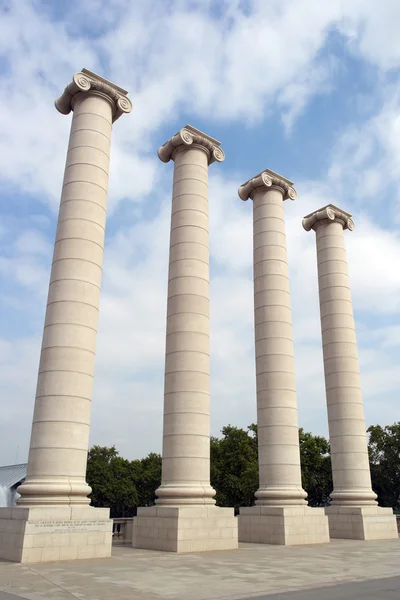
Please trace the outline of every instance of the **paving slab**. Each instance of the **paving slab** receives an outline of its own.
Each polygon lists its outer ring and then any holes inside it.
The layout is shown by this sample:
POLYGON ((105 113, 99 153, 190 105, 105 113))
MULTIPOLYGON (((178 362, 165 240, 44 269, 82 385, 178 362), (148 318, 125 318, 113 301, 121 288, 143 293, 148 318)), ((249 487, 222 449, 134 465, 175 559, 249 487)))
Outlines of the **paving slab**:
POLYGON ((296 590, 303 590, 346 583, 394 577, 400 574, 400 540, 373 541, 335 540, 328 544, 290 547, 255 544, 241 544, 238 550, 183 554, 166 553, 122 547, 115 547, 111 558, 29 565, 0 562, 0 591, 31 600, 70 600, 75 597, 84 600, 207 600, 253 598, 296 590))
POLYGON ((0 590, 0 600, 17 600, 21 598, 20 596, 17 596, 13 594, 10 594, 6 592, 1 592, 0 590))
POLYGON ((321 588, 317 588, 300 591, 261 596, 256 600, 399 600, 400 596, 400 577, 375 580, 370 580, 363 582, 347 584, 342 584, 321 588))

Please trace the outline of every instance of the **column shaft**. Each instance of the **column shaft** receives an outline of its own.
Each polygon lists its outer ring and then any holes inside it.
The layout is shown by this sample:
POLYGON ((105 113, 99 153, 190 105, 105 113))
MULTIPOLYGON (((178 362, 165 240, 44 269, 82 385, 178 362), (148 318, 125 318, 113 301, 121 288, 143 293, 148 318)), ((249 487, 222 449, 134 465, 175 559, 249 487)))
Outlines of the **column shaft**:
POLYGON ((354 321, 344 238, 344 229, 354 230, 354 225, 350 214, 331 204, 304 217, 303 226, 306 231, 315 230, 316 234, 319 292, 326 393, 327 402, 334 490, 331 495, 332 503, 324 509, 329 521, 330 538, 340 538, 366 540, 379 539, 398 539, 396 521, 392 509, 377 507, 376 494, 372 491, 368 454, 354 321))
POLYGON ((293 342, 285 227, 283 201, 283 190, 278 187, 267 189, 260 187, 255 190, 253 197, 254 243, 254 292, 258 430, 260 487, 256 494, 257 499, 256 504, 279 505, 303 504, 306 493, 302 490, 300 460, 293 342))
POLYGON ((209 292, 208 174, 208 155, 200 146, 181 146, 175 155, 170 244, 167 313, 162 480, 162 485, 157 491, 157 504, 214 504, 215 491, 210 487, 210 355, 209 292))
POLYGON ((257 506, 241 507, 238 521, 239 540, 243 542, 291 545, 325 543, 329 540, 328 521, 322 508, 309 508, 305 503, 306 492, 302 489, 293 341, 289 280, 283 200, 297 198, 291 181, 267 169, 238 188, 241 200, 253 199, 255 340, 259 462, 259 490, 255 493, 257 506))
POLYGON ((221 162, 225 157, 219 142, 190 125, 187 125, 158 149, 158 156, 164 163, 174 159, 174 181, 173 185, 168 284, 164 409, 162 476, 161 486, 156 490, 156 505, 152 507, 138 507, 137 516, 133 522, 132 547, 174 552, 191 552, 231 549, 238 547, 238 528, 233 509, 216 507, 213 498, 215 493, 210 484, 210 363, 208 201, 208 165, 215 161, 221 162))
POLYGON ((89 433, 102 269, 108 183, 110 144, 113 112, 109 99, 103 96, 80 93, 75 97, 74 108, 58 221, 50 281, 39 369, 26 482, 18 489, 21 496, 17 504, 88 504, 90 489, 85 480, 89 433))
POLYGON ((343 225, 340 220, 325 220, 319 222, 316 232, 321 322, 325 378, 334 490, 331 496, 333 504, 375 504, 376 495, 372 491, 360 377, 351 295, 349 283, 343 225))

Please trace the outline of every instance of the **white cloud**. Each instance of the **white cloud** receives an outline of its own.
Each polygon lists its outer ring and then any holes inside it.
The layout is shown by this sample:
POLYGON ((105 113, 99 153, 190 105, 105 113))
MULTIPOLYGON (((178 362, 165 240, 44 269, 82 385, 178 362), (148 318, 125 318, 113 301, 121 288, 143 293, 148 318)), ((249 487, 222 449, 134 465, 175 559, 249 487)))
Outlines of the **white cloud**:
POLYGON ((378 4, 373 0, 354 0, 350 3, 343 3, 343 18, 339 28, 349 38, 349 48, 369 62, 385 70, 398 68, 400 60, 400 49, 398 44, 394 43, 398 31, 397 27, 400 17, 400 6, 397 0, 385 0, 378 4))
POLYGON ((0 464, 7 464, 26 461, 27 457, 33 411, 33 399, 39 361, 40 343, 40 337, 38 335, 31 337, 23 337, 11 341, 0 337, 0 401, 2 417, 0 423, 0 464))
POLYGON ((277 99, 283 110, 283 119, 289 130, 311 96, 334 84, 335 59, 329 53, 321 59, 320 53, 330 31, 337 27, 351 40, 351 47, 361 55, 384 69, 398 65, 398 53, 383 27, 392 27, 398 10, 395 2, 386 2, 386 10, 372 1, 344 4, 338 0, 323 4, 319 0, 250 2, 248 10, 239 2, 220 4, 220 18, 213 13, 211 2, 176 2, 171 6, 159 0, 130 3, 125 1, 77 3, 67 10, 63 20, 52 21, 44 4, 37 11, 28 0, 10 4, 0 23, 0 53, 5 63, 0 94, 0 151, 1 157, 0 176, 24 192, 43 196, 43 200, 57 206, 69 120, 58 115, 52 105, 75 71, 83 65, 102 71, 105 63, 114 80, 130 89, 134 106, 133 114, 115 127, 110 194, 113 206, 122 197, 138 199, 150 191, 154 178, 154 161, 146 155, 150 148, 151 137, 166 121, 176 117, 179 110, 209 119, 253 122, 261 119, 277 99), (91 32, 85 27, 89 17, 93 23, 91 32))
POLYGON ((317 62, 311 70, 300 71, 299 75, 284 87, 278 95, 278 104, 283 107, 282 120, 287 134, 290 134, 295 123, 306 107, 311 98, 322 93, 327 93, 331 90, 335 72, 338 70, 338 61, 333 57, 324 64, 319 66, 317 62))
MULTIPOLYGON (((39 214, 41 202, 57 210, 70 119, 60 116, 51 104, 82 65, 104 73, 131 91, 133 114, 122 118, 114 127, 110 187, 110 227, 107 234, 93 411, 92 443, 116 444, 125 456, 138 456, 161 447, 164 348, 171 175, 173 167, 157 164, 155 145, 164 142, 162 128, 170 121, 167 136, 187 121, 203 120, 212 126, 261 123, 266 114, 283 120, 288 132, 316 94, 334 92, 337 62, 327 41, 332 31, 341 31, 348 50, 377 69, 377 80, 372 96, 380 111, 366 122, 338 131, 330 169, 315 181, 298 181, 299 200, 285 203, 291 284, 300 421, 308 430, 326 432, 314 232, 306 233, 301 226, 301 216, 332 201, 355 213, 356 232, 346 234, 354 303, 358 322, 367 422, 392 421, 398 418, 394 397, 399 386, 397 337, 400 290, 398 271, 400 240, 382 216, 387 207, 381 189, 393 189, 400 177, 397 88, 387 83, 387 70, 400 66, 398 50, 387 32, 398 21, 398 1, 379 3, 367 0, 321 2, 317 0, 226 1, 219 3, 219 17, 212 2, 158 1, 92 0, 71 6, 56 23, 26 0, 11 4, 0 24, 0 56, 4 61, 0 75, 0 182, 13 191, 0 198, 8 207, 13 194, 35 197, 36 216, 29 221, 2 227, 10 240, 0 258, 0 275, 5 288, 2 301, 15 316, 27 311, 32 337, 22 334, 15 323, 15 335, 3 337, 0 347, 0 402, 4 416, 0 439, 0 462, 13 462, 16 440, 22 440, 20 453, 27 452, 52 242, 40 229, 49 217, 39 214), (126 200, 135 200, 135 207, 128 210, 126 200), (381 319, 390 319, 393 326, 381 324, 381 319), (90 14, 91 33, 86 30, 90 14)), ((253 349, 252 246, 252 205, 238 199, 237 188, 250 174, 229 171, 229 157, 224 165, 212 165, 210 187, 210 231, 213 274, 211 286, 212 358, 212 433, 228 422, 244 426, 255 420, 255 373, 253 349)))
POLYGON ((384 196, 384 203, 380 212, 384 221, 386 216, 399 219, 400 215, 400 195, 398 189, 400 178, 400 93, 399 85, 389 84, 377 93, 382 103, 379 112, 366 121, 358 125, 351 126, 338 138, 334 151, 334 157, 329 172, 329 180, 341 194, 350 197, 352 202, 361 209, 374 210, 379 197, 384 196))

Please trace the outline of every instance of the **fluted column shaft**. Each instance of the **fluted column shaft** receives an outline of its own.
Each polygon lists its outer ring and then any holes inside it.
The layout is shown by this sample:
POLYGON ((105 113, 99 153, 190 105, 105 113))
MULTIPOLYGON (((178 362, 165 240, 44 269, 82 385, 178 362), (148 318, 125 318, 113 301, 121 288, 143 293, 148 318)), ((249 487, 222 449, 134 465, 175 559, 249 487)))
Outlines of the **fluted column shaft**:
POLYGON ((253 198, 254 256, 254 289, 255 337, 259 458, 259 489, 256 493, 257 504, 283 504, 302 503, 306 495, 302 490, 300 460, 294 357, 285 227, 282 191, 278 188, 267 190, 260 188, 253 198))
MULTIPOLYGON (((66 504, 88 504, 90 489, 85 480, 95 359, 107 202, 111 132, 115 113, 113 102, 103 93, 77 89, 70 100, 73 115, 58 220, 49 288, 35 402, 26 480, 19 489, 21 505, 66 504)), ((87 88, 87 80, 82 76, 81 80, 87 88)))
POLYGON ((169 263, 166 345, 163 442, 162 485, 156 492, 158 497, 157 504, 169 505, 190 504, 215 504, 213 497, 215 493, 210 484, 210 334, 209 311, 209 242, 208 219, 208 165, 210 161, 210 154, 201 137, 188 133, 188 126, 174 137, 178 146, 172 146, 167 157, 161 152, 169 142, 159 151, 160 158, 166 162, 172 157, 174 161, 174 170, 169 263))
POLYGON ((294 200, 295 194, 290 182, 268 170, 241 187, 239 194, 243 200, 250 196, 253 201, 255 338, 259 464, 259 488, 256 494, 256 504, 278 506, 304 504, 305 493, 301 484, 301 476, 294 357, 290 295, 283 200, 290 196, 294 200))
POLYGON ((326 392, 328 415, 334 491, 331 495, 332 504, 351 505, 375 504, 376 496, 372 490, 360 377, 359 364, 344 236, 344 227, 352 230, 354 226, 348 214, 335 207, 329 207, 327 217, 323 218, 323 209, 318 213, 320 218, 313 225, 316 235, 319 293, 326 392))

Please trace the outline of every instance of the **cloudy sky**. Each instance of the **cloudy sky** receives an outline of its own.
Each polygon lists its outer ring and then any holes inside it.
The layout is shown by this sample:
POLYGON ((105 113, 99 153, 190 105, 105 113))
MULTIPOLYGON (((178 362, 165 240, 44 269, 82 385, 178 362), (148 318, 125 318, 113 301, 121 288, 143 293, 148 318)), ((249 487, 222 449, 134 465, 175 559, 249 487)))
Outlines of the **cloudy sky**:
POLYGON ((224 424, 246 426, 256 419, 253 325, 251 203, 238 200, 237 186, 267 167, 293 180, 299 196, 295 202, 285 203, 290 267, 300 425, 315 433, 327 434, 316 270, 315 233, 302 230, 301 217, 330 202, 352 213, 357 228, 346 236, 359 347, 367 424, 388 424, 400 419, 400 87, 399 0, 95 0, 56 2, 49 0, 0 0, 0 464, 25 461, 27 455, 53 242, 71 117, 59 115, 52 104, 76 72, 86 66, 129 90, 134 110, 115 124, 113 135, 109 208, 91 433, 91 443, 115 446, 130 459, 161 449, 168 242, 173 163, 163 164, 157 158, 156 149, 188 122, 221 141, 227 160, 210 168, 212 363, 212 433, 217 435, 224 424))

